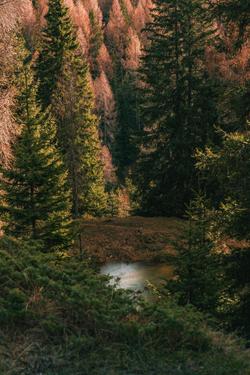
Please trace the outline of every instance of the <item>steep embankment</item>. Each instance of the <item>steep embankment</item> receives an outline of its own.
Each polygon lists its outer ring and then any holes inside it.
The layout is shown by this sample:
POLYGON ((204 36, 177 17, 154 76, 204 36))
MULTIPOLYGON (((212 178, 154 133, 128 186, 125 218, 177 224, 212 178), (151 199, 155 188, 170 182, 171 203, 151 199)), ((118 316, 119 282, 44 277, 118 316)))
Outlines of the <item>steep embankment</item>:
POLYGON ((164 298, 158 298, 157 304, 140 303, 140 309, 130 294, 120 290, 115 290, 107 284, 107 278, 96 275, 84 266, 80 259, 66 254, 41 253, 36 249, 15 247, 13 243, 7 250, 0 248, 0 294, 1 298, 0 321, 0 374, 13 375, 157 375, 249 375, 250 368, 249 353, 234 340, 218 332, 212 331, 199 313, 190 308, 179 307, 164 298))

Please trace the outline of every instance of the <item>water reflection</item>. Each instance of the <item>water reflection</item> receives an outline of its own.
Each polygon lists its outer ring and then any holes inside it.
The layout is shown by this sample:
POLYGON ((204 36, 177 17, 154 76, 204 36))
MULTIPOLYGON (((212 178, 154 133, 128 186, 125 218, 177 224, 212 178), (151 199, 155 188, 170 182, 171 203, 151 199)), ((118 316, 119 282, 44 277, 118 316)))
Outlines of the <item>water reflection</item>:
MULTIPOLYGON (((157 286, 159 286, 164 283, 165 280, 171 278, 172 274, 172 270, 170 266, 165 264, 157 264, 149 265, 142 262, 133 263, 115 262, 113 263, 109 263, 105 265, 101 268, 101 274, 109 275, 115 278, 119 278, 118 286, 124 289, 128 289, 136 291, 144 291, 146 286, 147 286, 148 282, 157 286)), ((112 282, 115 283, 115 280, 112 282)))

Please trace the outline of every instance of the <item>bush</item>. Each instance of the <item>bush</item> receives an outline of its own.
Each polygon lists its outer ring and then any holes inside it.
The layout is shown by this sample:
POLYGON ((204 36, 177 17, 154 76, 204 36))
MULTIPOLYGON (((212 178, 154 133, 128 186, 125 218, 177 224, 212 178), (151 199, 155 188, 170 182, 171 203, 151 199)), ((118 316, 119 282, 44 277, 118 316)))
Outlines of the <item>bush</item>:
POLYGON ((86 375, 99 375, 103 374, 126 375, 130 374, 147 375, 185 375, 189 374, 206 375, 247 375, 250 369, 248 359, 244 351, 232 340, 228 343, 223 335, 211 332, 204 322, 202 315, 190 308, 177 307, 173 302, 161 299, 152 304, 134 299, 131 293, 113 288, 108 284, 109 278, 97 275, 80 260, 69 253, 45 254, 29 245, 23 245, 19 248, 17 242, 5 241, 0 245, 0 331, 0 374, 86 375))
POLYGON ((222 256, 218 252, 216 248, 216 242, 214 233, 211 229, 212 223, 211 213, 207 210, 204 198, 198 196, 192 203, 187 213, 189 221, 189 223, 182 239, 173 245, 177 254, 171 257, 174 268, 174 278, 168 282, 167 287, 181 305, 186 305, 191 304, 201 311, 208 313, 216 314, 220 304, 220 298, 222 294, 224 285, 224 276, 222 266, 222 256))

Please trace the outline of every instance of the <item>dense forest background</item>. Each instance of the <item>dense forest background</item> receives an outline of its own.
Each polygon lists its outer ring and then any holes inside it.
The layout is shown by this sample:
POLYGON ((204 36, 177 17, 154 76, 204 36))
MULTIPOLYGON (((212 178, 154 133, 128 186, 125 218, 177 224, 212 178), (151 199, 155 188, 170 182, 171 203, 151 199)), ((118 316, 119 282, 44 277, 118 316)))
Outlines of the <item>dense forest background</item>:
MULTIPOLYGON (((82 51, 90 63, 91 83, 95 93, 96 110, 101 119, 100 127, 103 144, 103 157, 105 161, 107 178, 111 178, 112 163, 111 154, 115 161, 115 165, 119 165, 124 173, 132 165, 135 159, 135 152, 131 138, 142 126, 139 113, 138 95, 135 88, 139 80, 136 73, 141 55, 146 42, 146 33, 142 31, 150 18, 151 1, 142 0, 134 1, 128 0, 100 1, 96 0, 75 2, 73 0, 65 3, 76 29, 79 43, 82 51), (124 109, 124 100, 127 105, 124 109)), ((238 37, 235 23, 226 24, 222 20, 217 29, 224 43, 223 47, 218 51, 210 47, 206 52, 208 68, 211 75, 219 78, 233 88, 240 90, 248 78, 248 45, 247 40, 237 52, 233 53, 234 46, 238 37)), ((16 2, 10 18, 8 13, 7 29, 11 28, 11 24, 17 20, 22 23, 31 47, 35 50, 41 29, 44 25, 44 16, 47 10, 46 1, 16 2)), ((2 158, 8 158, 8 143, 12 138, 14 127, 10 122, 10 116, 7 110, 9 97, 5 96, 5 113, 2 112, 3 143, 1 148, 2 158)), ((214 14, 214 22, 219 22, 218 18, 214 14)), ((14 64, 9 64, 9 69, 14 68, 14 64)), ((244 27, 244 18, 241 25, 244 27)))
MULTIPOLYGON (((82 52, 87 58, 90 65, 90 72, 91 84, 95 94, 95 105, 97 113, 101 118, 100 129, 103 146, 103 158, 105 162, 107 179, 112 180, 112 157, 123 167, 129 166, 132 162, 132 154, 130 157, 129 131, 136 131, 140 125, 136 113, 135 72, 139 65, 139 61, 145 38, 141 35, 141 30, 149 19, 151 1, 132 2, 128 1, 100 1, 95 0, 75 2, 73 0, 65 3, 69 10, 69 14, 75 26, 79 44, 82 52), (122 138, 118 147, 118 132, 122 138), (123 107, 126 100, 126 108, 123 107), (124 153, 121 147, 125 147, 124 153), (130 105, 129 111, 127 105, 130 105)), ((7 28, 11 27, 10 21, 14 22, 16 17, 23 27, 32 49, 36 49, 40 33, 45 21, 44 17, 47 11, 46 1, 33 1, 21 2, 16 2, 15 7, 16 12, 12 12, 12 20, 7 20, 7 28)), ((12 138, 12 128, 6 106, 6 117, 2 119, 6 127, 6 137, 4 142, 6 146, 12 138)), ((8 158, 8 149, 1 147, 4 158, 8 158)))
MULTIPOLYGON (((99 129, 105 178, 111 191, 121 203, 121 212, 129 210, 128 190, 131 190, 131 174, 139 157, 143 131, 147 122, 143 113, 141 102, 146 93, 140 91, 143 81, 142 72, 138 70, 144 49, 148 43, 149 30, 143 30, 150 19, 151 1, 142 0, 100 1, 95 0, 75 2, 73 0, 65 3, 74 26, 81 51, 88 60, 90 72, 90 84, 95 96, 95 112, 100 119, 99 129)), ((232 6, 229 14, 223 13, 223 3, 216 8, 217 2, 214 2, 208 23, 215 28, 217 41, 212 42, 204 39, 205 44, 203 54, 207 78, 212 82, 202 92, 203 97, 212 95, 210 105, 214 118, 206 119, 210 109, 206 108, 203 118, 210 129, 221 128, 226 131, 242 129, 245 125, 249 111, 248 98, 248 85, 249 71, 248 67, 249 45, 245 30, 247 23, 247 4, 243 5, 242 16, 238 16, 237 4, 232 6)), ((14 10, 6 25, 7 29, 14 28, 16 20, 22 28, 30 50, 34 52, 38 49, 41 31, 44 26, 47 9, 46 1, 26 1, 9 4, 14 10)), ((16 132, 16 128, 11 111, 11 105, 14 91, 10 80, 1 97, 3 111, 1 115, 2 131, 1 157, 3 162, 8 162, 10 154, 10 145, 16 132)), ((7 40, 2 46, 5 51, 3 64, 8 64, 8 71, 4 76, 13 74, 16 56, 12 44, 7 40)), ((172 211, 179 214, 184 210, 181 201, 172 211)), ((161 213, 154 199, 155 210, 144 210, 154 215, 161 213)), ((171 207, 161 207, 164 213, 171 214, 171 207)), ((206 143, 205 129, 202 143, 206 143)), ((189 197, 179 197, 179 200, 184 200, 189 197)), ((181 183, 184 172, 180 172, 181 183)), ((4 12, 8 12, 6 4, 4 12)), ((198 189, 193 184, 192 189, 198 189)), ((141 189, 142 180, 139 184, 141 189)), ((196 146, 200 146, 199 141, 196 146)))

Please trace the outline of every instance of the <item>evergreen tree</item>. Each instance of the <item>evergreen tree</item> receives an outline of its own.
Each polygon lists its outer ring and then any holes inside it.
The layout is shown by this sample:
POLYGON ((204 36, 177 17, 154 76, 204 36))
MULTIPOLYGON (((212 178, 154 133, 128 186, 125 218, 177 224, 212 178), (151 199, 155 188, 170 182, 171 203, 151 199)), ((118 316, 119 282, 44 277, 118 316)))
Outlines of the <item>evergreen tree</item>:
POLYGON ((98 130, 98 122, 97 117, 93 114, 94 106, 93 96, 89 86, 88 75, 88 68, 86 63, 82 64, 82 56, 74 57, 73 64, 76 71, 73 71, 71 63, 65 63, 61 77, 57 83, 57 90, 54 94, 54 99, 53 104, 58 126, 58 134, 61 148, 65 157, 65 161, 69 171, 69 175, 73 194, 73 213, 75 217, 86 213, 91 215, 98 216, 106 212, 106 195, 104 189, 104 181, 103 166, 100 159, 101 151, 98 130))
POLYGON ((217 182, 216 187, 222 191, 222 198, 221 205, 223 209, 222 213, 218 211, 218 215, 225 223, 219 226, 223 229, 223 234, 233 240, 228 246, 228 253, 226 258, 224 267, 227 277, 227 292, 226 296, 228 301, 226 308, 225 320, 230 328, 240 330, 242 334, 248 338, 250 337, 249 313, 250 299, 250 280, 249 276, 250 254, 249 248, 250 216, 250 140, 250 131, 243 132, 225 133, 221 147, 216 149, 208 148, 204 151, 197 152, 197 166, 202 172, 206 182, 209 183, 211 179, 217 182))
POLYGON ((226 310, 225 319, 228 327, 234 331, 236 331, 249 340, 250 338, 250 323, 249 319, 250 303, 250 276, 249 272, 250 266, 250 249, 245 240, 243 243, 238 243, 236 247, 231 247, 229 256, 227 258, 225 264, 228 286, 227 290, 229 302, 226 310))
POLYGON ((63 0, 49 0, 48 5, 48 12, 45 17, 46 25, 42 31, 40 47, 39 48, 39 55, 36 68, 37 72, 37 77, 39 78, 38 91, 38 96, 43 108, 45 108, 52 103, 52 97, 57 85, 58 80, 61 76, 61 72, 65 62, 65 55, 74 54, 74 52, 78 47, 76 37, 67 9, 63 4, 63 0))
POLYGON ((215 13, 219 20, 225 23, 229 24, 233 21, 238 27, 238 34, 235 45, 236 49, 240 48, 246 40, 249 35, 249 29, 250 9, 250 5, 249 0, 222 0, 214 4, 215 9, 215 13))
POLYGON ((223 0, 214 4, 213 10, 214 16, 220 23, 223 30, 222 37, 217 49, 217 53, 225 55, 228 66, 228 72, 223 72, 223 64, 219 64, 218 71, 221 71, 222 75, 217 73, 217 77, 222 81, 223 87, 219 100, 220 116, 219 125, 228 132, 243 131, 247 130, 247 124, 250 114, 250 83, 248 75, 248 70, 247 61, 245 66, 241 65, 240 61, 244 61, 244 56, 248 50, 250 7, 249 0, 223 0), (240 69, 233 68, 238 64, 240 65, 240 69))
POLYGON ((142 119, 144 123, 144 133, 141 159, 139 165, 139 182, 142 198, 142 205, 144 212, 152 214, 183 214, 186 205, 192 197, 192 191, 197 189, 198 182, 193 155, 196 148, 214 141, 214 132, 213 127, 216 122, 216 102, 217 92, 215 83, 210 79, 206 68, 205 57, 206 47, 215 42, 214 31, 209 11, 209 3, 199 0, 154 0, 155 6, 152 11, 152 21, 147 27, 149 45, 146 49, 142 62, 142 79, 144 83, 144 88, 142 92, 142 119))
POLYGON ((98 122, 94 113, 94 99, 90 86, 88 64, 80 52, 76 37, 76 34, 68 15, 67 9, 63 4, 63 0, 50 0, 49 5, 49 10, 46 18, 47 24, 43 31, 39 58, 37 64, 37 75, 40 81, 38 95, 44 107, 52 103, 53 112, 57 123, 59 144, 63 153, 66 165, 68 169, 72 191, 73 205, 73 216, 77 217, 82 214, 100 215, 104 213, 106 206, 106 196, 104 190, 104 182, 103 169, 100 158, 100 145, 98 131, 98 122))
POLYGON ((232 212, 233 216, 227 228, 227 234, 241 238, 249 238, 250 222, 249 218, 250 210, 250 175, 249 171, 250 163, 250 135, 249 130, 244 132, 224 133, 223 141, 220 148, 211 148, 207 147, 204 151, 197 151, 196 155, 197 159, 197 168, 202 172, 205 184, 209 184, 211 180, 215 180, 217 185, 217 189, 221 191, 222 201, 225 206, 227 202, 235 202, 235 208, 229 208, 232 212))
POLYGON ((191 204, 187 213, 189 223, 185 235, 175 246, 176 253, 172 259, 174 270, 174 276, 172 280, 168 282, 167 287, 170 292, 174 294, 178 301, 182 305, 191 304, 203 311, 215 314, 218 307, 221 294, 224 285, 222 276, 221 259, 220 255, 216 251, 216 237, 211 229, 212 225, 212 218, 208 211, 203 197, 198 196, 191 204))
POLYGON ((104 39, 102 29, 93 11, 90 11, 89 14, 90 24, 91 28, 90 43, 89 51, 91 58, 91 73, 94 80, 100 73, 99 65, 98 60, 99 53, 104 39))
POLYGON ((66 174, 61 157, 55 145, 55 138, 56 128, 50 114, 41 110, 36 100, 36 87, 29 64, 26 61, 19 75, 19 87, 21 92, 17 99, 17 110, 16 119, 20 127, 20 133, 13 147, 13 164, 10 169, 2 168, 1 191, 1 213, 5 223, 4 230, 6 234, 22 240, 30 240, 39 241, 45 251, 67 248, 71 241, 70 206, 70 197, 66 174))
POLYGON ((128 71, 122 75, 121 81, 119 81, 119 86, 116 90, 116 97, 118 105, 118 121, 119 125, 116 140, 116 151, 115 149, 116 162, 118 166, 118 177, 124 182, 130 168, 133 168, 139 153, 139 137, 141 133, 140 122, 138 96, 138 90, 136 86, 136 73, 132 71, 128 71))

